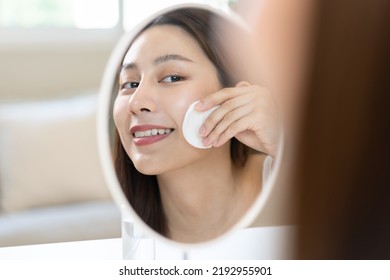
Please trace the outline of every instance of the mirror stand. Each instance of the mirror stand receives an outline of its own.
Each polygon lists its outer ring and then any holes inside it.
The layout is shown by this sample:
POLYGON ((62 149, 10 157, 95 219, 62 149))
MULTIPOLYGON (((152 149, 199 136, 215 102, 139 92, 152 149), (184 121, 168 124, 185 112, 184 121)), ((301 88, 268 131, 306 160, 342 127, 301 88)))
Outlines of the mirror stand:
POLYGON ((136 228, 132 219, 130 215, 126 214, 126 211, 121 211, 122 219, 122 244, 123 260, 156 260, 155 247, 155 239, 146 235, 138 230, 136 228))

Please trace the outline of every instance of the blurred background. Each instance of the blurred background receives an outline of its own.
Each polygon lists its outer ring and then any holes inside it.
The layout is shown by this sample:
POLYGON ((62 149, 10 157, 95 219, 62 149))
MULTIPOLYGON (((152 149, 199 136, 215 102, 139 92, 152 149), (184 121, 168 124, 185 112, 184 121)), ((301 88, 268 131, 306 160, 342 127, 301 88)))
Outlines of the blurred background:
MULTIPOLYGON (((99 162, 95 127, 97 99, 100 82, 111 52, 121 35, 152 13, 166 6, 187 1, 162 0, 158 1, 106 0, 0 0, 0 246, 9 246, 81 240, 120 237, 120 213, 112 201, 104 180, 99 162)), ((193 2, 205 3, 225 9, 235 1, 223 0, 198 0, 193 2)))

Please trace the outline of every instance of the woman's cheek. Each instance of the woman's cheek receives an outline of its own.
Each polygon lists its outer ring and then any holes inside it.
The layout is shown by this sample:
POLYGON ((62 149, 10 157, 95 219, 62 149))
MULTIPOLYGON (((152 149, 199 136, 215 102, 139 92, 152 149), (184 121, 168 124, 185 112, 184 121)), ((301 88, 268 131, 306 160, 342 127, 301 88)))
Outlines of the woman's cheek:
POLYGON ((181 128, 186 112, 191 104, 198 100, 200 100, 216 92, 221 88, 217 79, 211 81, 203 78, 201 83, 196 81, 190 81, 185 84, 181 87, 176 87, 174 94, 169 94, 165 96, 164 100, 166 111, 169 112, 174 119, 181 131, 181 128))
POLYGON ((120 108, 119 104, 120 105, 118 101, 118 97, 115 101, 113 109, 113 117, 115 125, 118 127, 120 116, 120 108))
POLYGON ((172 116, 174 119, 179 129, 181 130, 181 129, 185 114, 188 108, 196 99, 191 92, 187 91, 180 93, 180 96, 172 100, 171 104, 174 104, 174 108, 171 107, 170 111, 172 116))
POLYGON ((113 116, 114 122, 116 126, 119 131, 123 129, 126 125, 126 121, 128 120, 127 126, 128 125, 130 124, 129 115, 127 112, 127 103, 124 98, 118 97, 115 101, 113 109, 113 116))

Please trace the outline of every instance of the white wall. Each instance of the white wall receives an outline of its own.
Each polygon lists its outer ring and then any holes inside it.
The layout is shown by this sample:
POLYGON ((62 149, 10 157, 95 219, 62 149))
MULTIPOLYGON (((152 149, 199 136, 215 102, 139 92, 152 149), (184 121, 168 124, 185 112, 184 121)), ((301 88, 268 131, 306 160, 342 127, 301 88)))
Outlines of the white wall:
POLYGON ((84 42, 79 42, 71 38, 64 42, 50 42, 50 40, 45 40, 48 42, 41 42, 39 37, 34 40, 25 40, 21 42, 13 42, 5 44, 0 41, 0 102, 7 101, 14 101, 57 98, 76 94, 82 90, 98 89, 105 66, 112 50, 117 40, 112 38, 106 41, 98 40, 84 40, 84 42))

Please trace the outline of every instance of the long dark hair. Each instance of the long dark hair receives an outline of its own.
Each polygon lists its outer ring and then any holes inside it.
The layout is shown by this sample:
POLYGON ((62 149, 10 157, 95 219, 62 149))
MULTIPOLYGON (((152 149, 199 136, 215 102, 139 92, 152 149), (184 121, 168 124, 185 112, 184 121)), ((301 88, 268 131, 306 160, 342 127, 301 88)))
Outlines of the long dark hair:
MULTIPOLYGON (((133 208, 146 224, 159 233, 166 236, 168 233, 167 224, 161 200, 159 188, 156 176, 152 175, 145 175, 139 172, 135 167, 126 152, 120 140, 118 132, 115 128, 114 151, 114 162, 117 175, 122 188, 128 200, 133 208)), ((234 80, 228 70, 229 68, 228 58, 224 54, 219 31, 217 27, 222 25, 217 23, 227 24, 227 21, 205 9, 193 8, 183 8, 168 12, 158 17, 147 25, 139 34, 152 26, 167 25, 174 25, 180 27, 193 37, 198 43, 207 57, 214 65, 218 72, 218 77, 222 87, 230 87, 235 85, 238 81, 234 80)), ((233 138, 231 141, 230 152, 232 162, 235 166, 240 168, 245 166, 250 148, 233 138)))
POLYGON ((299 228, 297 257, 301 259, 390 259, 390 155, 389 151, 390 139, 390 83, 389 78, 390 50, 390 2, 386 0, 365 0, 359 1, 347 0, 331 1, 323 0, 318 3, 314 28, 314 49, 309 71, 311 73, 306 85, 303 112, 302 130, 296 153, 294 186, 297 193, 299 228))

